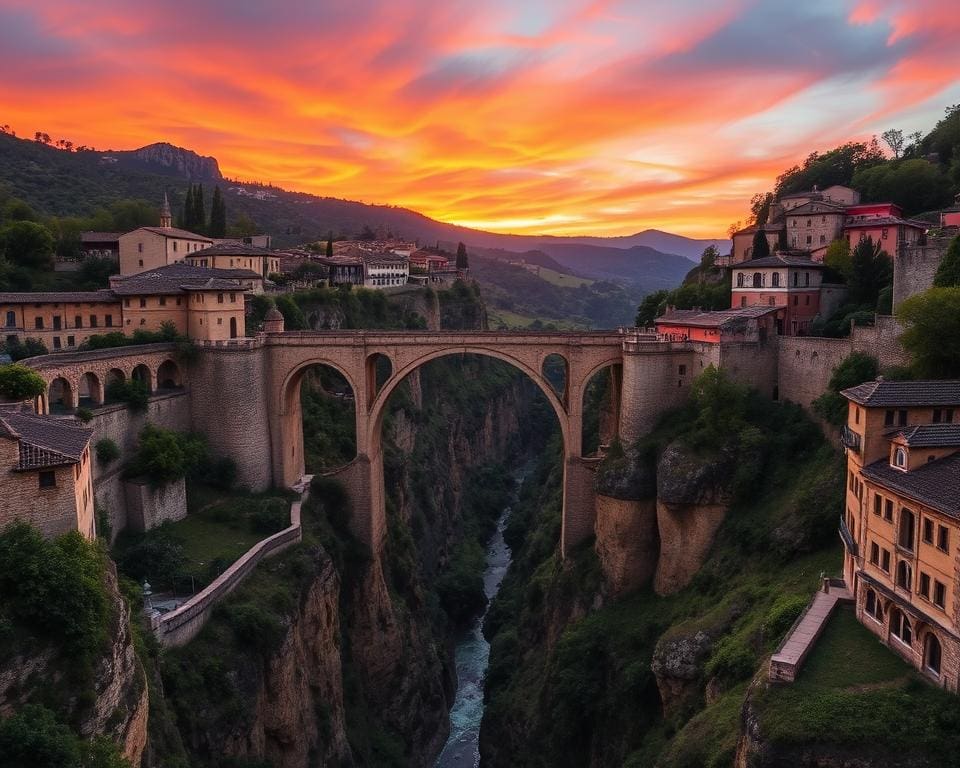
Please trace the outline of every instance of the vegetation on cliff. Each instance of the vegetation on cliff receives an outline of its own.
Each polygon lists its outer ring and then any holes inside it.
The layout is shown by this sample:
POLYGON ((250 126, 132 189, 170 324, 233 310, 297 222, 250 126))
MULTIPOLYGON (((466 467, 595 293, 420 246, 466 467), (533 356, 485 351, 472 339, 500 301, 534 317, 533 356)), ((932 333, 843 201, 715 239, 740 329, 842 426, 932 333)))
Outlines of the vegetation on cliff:
MULTIPOLYGON (((738 457, 728 485, 732 500, 710 556, 688 587, 666 598, 645 589, 615 600, 606 598, 591 547, 561 564, 556 555, 559 510, 558 467, 547 462, 537 471, 555 482, 538 484, 538 497, 522 500, 520 516, 533 517, 535 531, 517 544, 515 563, 487 621, 493 644, 481 748, 490 765, 555 766, 610 765, 729 766, 736 742, 736 720, 745 684, 817 588, 820 572, 834 568, 840 560, 833 541, 834 511, 842 507, 842 463, 798 407, 766 402, 709 369, 699 382, 692 403, 665 416, 658 428, 638 445, 627 447, 626 456, 651 468, 668 446, 680 444, 707 462, 724 453, 738 457)), ((623 458, 616 458, 610 471, 624 474, 623 458)), ((651 482, 638 482, 638 487, 651 489, 651 482)))

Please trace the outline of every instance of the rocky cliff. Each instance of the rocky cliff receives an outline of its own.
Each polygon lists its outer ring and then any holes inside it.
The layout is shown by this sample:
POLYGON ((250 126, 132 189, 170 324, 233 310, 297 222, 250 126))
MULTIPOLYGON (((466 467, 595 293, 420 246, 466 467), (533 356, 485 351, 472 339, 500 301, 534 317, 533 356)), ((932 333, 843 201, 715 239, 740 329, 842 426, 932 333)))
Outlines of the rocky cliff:
POLYGON ((191 181, 216 181, 223 179, 216 158, 201 156, 191 150, 175 146, 166 142, 158 142, 127 153, 121 153, 141 164, 145 164, 191 181))
POLYGON ((21 645, 20 652, 0 665, 0 719, 20 711, 27 704, 42 704, 55 712, 62 721, 70 723, 82 738, 104 737, 117 745, 121 753, 134 765, 138 765, 146 743, 149 707, 144 671, 135 653, 130 624, 130 612, 119 592, 115 570, 110 566, 105 571, 106 593, 109 603, 109 625, 105 642, 91 660, 80 661, 64 651, 56 640, 44 642, 33 641, 21 645))

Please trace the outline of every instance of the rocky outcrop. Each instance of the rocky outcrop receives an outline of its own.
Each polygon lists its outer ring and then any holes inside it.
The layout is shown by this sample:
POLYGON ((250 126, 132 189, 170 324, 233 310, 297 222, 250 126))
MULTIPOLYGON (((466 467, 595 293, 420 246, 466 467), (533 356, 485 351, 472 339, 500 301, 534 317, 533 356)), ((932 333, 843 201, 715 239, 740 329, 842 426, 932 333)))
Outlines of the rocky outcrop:
POLYGON ((70 686, 76 684, 70 670, 73 660, 64 657, 52 647, 27 649, 0 668, 0 718, 15 712, 25 704, 42 697, 43 689, 55 688, 67 694, 63 716, 65 720, 75 723, 78 731, 84 737, 105 736, 118 744, 124 756, 134 765, 138 765, 146 744, 149 707, 144 671, 135 653, 130 628, 130 612, 118 589, 116 574, 111 564, 106 573, 107 594, 111 602, 111 623, 107 635, 110 639, 102 654, 93 661, 92 690, 71 690, 70 686))
POLYGON ((213 157, 204 157, 190 150, 175 146, 165 142, 159 142, 141 148, 130 153, 134 159, 142 163, 160 167, 186 179, 193 181, 212 180, 221 180, 223 177, 219 169, 217 160, 213 157))
POLYGON ((308 589, 298 612, 292 619, 279 649, 259 672, 259 678, 253 686, 255 700, 251 721, 225 739, 223 752, 234 757, 264 759, 277 768, 300 768, 311 763, 351 765, 352 757, 346 734, 341 651, 341 634, 339 607, 340 579, 329 558, 321 554, 318 570, 308 589))
POLYGON ((657 524, 657 506, 654 500, 625 500, 602 495, 596 495, 595 548, 610 596, 617 596, 648 584, 656 571, 659 548, 659 534, 657 524))
POLYGON ((731 499, 730 480, 735 465, 734 456, 726 452, 710 457, 697 456, 693 451, 680 443, 673 443, 667 447, 659 459, 657 469, 657 517, 660 540, 660 556, 654 582, 654 590, 661 595, 672 594, 687 585, 703 564, 713 543, 716 532, 724 518, 731 499))

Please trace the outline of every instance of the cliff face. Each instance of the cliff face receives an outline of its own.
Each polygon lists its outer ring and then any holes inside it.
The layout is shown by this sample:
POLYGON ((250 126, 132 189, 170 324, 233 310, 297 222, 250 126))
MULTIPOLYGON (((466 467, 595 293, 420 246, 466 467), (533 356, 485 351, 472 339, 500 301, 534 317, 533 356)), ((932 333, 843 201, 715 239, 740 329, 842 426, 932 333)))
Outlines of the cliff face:
POLYGON ((160 142, 143 147, 128 154, 139 162, 159 167, 191 181, 210 180, 219 180, 223 178, 215 158, 201 156, 191 150, 178 147, 165 142, 160 142))
POLYGON ((76 677, 72 659, 66 658, 54 647, 29 648, 0 667, 0 718, 12 715, 28 703, 47 702, 53 692, 60 698, 58 711, 65 721, 75 723, 77 732, 85 739, 103 735, 118 744, 123 755, 134 765, 138 765, 146 744, 149 707, 144 671, 135 654, 131 635, 129 610, 118 590, 116 574, 112 567, 106 570, 107 594, 111 604, 111 618, 107 643, 95 659, 89 679, 76 677))

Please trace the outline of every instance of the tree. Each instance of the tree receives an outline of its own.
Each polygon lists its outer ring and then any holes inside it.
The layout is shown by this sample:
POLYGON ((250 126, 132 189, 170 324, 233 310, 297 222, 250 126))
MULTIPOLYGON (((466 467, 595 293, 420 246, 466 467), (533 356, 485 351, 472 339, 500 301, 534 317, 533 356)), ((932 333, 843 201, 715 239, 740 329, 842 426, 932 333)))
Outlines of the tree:
POLYGON ((866 201, 891 201, 902 207, 907 215, 932 210, 948 203, 951 199, 949 178, 939 166, 922 159, 909 159, 900 161, 894 161, 858 170, 850 182, 851 186, 861 192, 866 201))
POLYGON ((0 366, 0 396, 10 400, 21 401, 41 395, 46 391, 46 385, 43 379, 32 369, 24 365, 14 363, 0 366))
POLYGON ((459 242, 457 248, 455 265, 458 270, 465 270, 469 267, 467 250, 464 242, 459 242))
POLYGON ((189 184, 187 189, 182 211, 180 218, 180 227, 189 231, 192 226, 194 213, 193 190, 193 185, 189 184))
POLYGON ((217 238, 222 238, 226 236, 226 213, 225 202, 218 184, 214 189, 211 206, 210 222, 208 233, 210 237, 217 238))
POLYGON ((960 103, 946 107, 944 118, 940 120, 931 132, 922 140, 922 148, 924 152, 936 153, 941 163, 948 165, 960 155, 960 103))
POLYGON ((903 150, 904 140, 904 135, 902 130, 898 129, 889 129, 880 134, 883 140, 890 148, 894 155, 894 159, 899 159, 903 150))
POLYGON ((770 256, 770 249, 768 240, 762 227, 758 227, 754 235, 751 254, 751 260, 764 258, 770 256))
POLYGON ((934 287, 923 293, 908 298, 897 307, 896 316, 905 329, 900 338, 901 342, 912 358, 914 370, 920 377, 935 378, 960 378, 960 287, 934 287))
POLYGON ((286 330, 306 330, 308 326, 305 316, 300 308, 293 299, 286 295, 281 295, 276 300, 276 307, 284 317, 285 327, 286 330))
POLYGON ((30 205, 24 201, 17 198, 11 198, 3 207, 1 219, 8 222, 15 221, 31 221, 35 222, 39 221, 39 217, 30 205))
POLYGON ((328 233, 328 237, 326 247, 326 258, 332 258, 334 253, 333 244, 333 235, 332 230, 328 233))
POLYGON ((160 486, 179 479, 192 472, 205 458, 206 448, 200 439, 158 427, 149 423, 141 431, 137 454, 126 471, 129 477, 146 476, 154 486, 160 486))
POLYGON ((636 326, 643 328, 651 326, 656 317, 660 316, 666 307, 669 291, 662 289, 645 296, 638 307, 635 323, 636 326))
POLYGON ((881 290, 892 282, 892 263, 888 254, 882 250, 880 242, 874 243, 870 236, 859 241, 851 254, 851 274, 849 282, 849 301, 854 304, 875 307, 881 290))
POLYGON ((191 231, 202 233, 206 232, 206 221, 205 208, 203 194, 203 188, 201 184, 197 184, 195 188, 193 199, 194 208, 193 217, 193 228, 191 231))
POLYGON ((839 393, 843 390, 876 379, 879 370, 877 358, 862 352, 852 352, 834 368, 826 391, 812 403, 814 411, 828 422, 836 426, 844 425, 847 417, 847 400, 839 393))
POLYGON ((702 253, 700 262, 701 276, 703 271, 712 269, 715 265, 717 258, 720 256, 719 251, 716 246, 711 245, 704 249, 702 253))
POLYGON ((933 285, 937 287, 951 287, 960 286, 960 236, 956 236, 953 240, 947 250, 938 268, 934 278, 933 285))
POLYGON ((257 231, 257 226, 253 220, 245 213, 241 213, 236 219, 229 231, 235 236, 244 237, 255 235, 257 231))
POLYGON ((774 198, 773 193, 767 192, 765 193, 757 193, 752 197, 750 205, 751 215, 751 224, 763 227, 762 226, 767 223, 769 215, 769 210, 774 198))
POLYGON ((19 266, 40 269, 51 269, 55 244, 53 237, 47 228, 32 221, 14 221, 0 229, 0 253, 9 261, 19 266))
POLYGON ((834 272, 837 276, 842 278, 845 282, 849 282, 852 274, 852 258, 848 238, 842 237, 831 242, 827 249, 824 258, 824 265, 834 272))
POLYGON ((822 154, 814 152, 807 157, 802 166, 794 166, 778 176, 775 188, 776 196, 808 190, 815 185, 822 189, 836 184, 849 185, 857 170, 886 162, 885 157, 875 137, 871 142, 849 142, 822 154))

